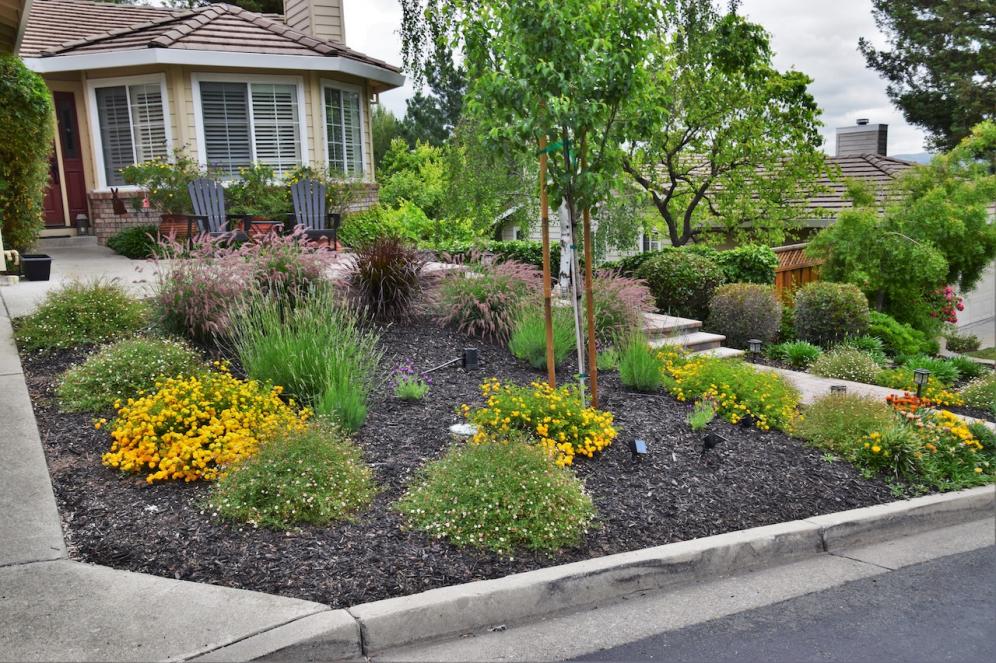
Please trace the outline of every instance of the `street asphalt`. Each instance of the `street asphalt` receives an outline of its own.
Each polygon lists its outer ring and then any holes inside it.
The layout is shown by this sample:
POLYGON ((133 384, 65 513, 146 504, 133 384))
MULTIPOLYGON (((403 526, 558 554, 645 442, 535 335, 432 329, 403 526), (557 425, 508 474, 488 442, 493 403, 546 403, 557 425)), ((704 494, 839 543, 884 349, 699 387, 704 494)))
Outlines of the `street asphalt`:
POLYGON ((809 662, 864 662, 887 663, 996 661, 996 547, 990 547, 945 557, 852 582, 757 609, 750 610, 586 655, 574 661, 665 661, 672 663, 751 661, 804 663, 809 662))

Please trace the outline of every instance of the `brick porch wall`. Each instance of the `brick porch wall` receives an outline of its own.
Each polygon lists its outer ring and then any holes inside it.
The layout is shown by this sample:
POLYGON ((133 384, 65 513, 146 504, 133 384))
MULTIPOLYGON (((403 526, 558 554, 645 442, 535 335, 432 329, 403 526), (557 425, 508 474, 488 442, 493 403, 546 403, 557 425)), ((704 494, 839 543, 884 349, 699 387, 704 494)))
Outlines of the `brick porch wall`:
MULTIPOLYGON (((125 204, 128 214, 120 216, 113 212, 112 197, 111 192, 88 192, 92 232, 96 235, 99 244, 105 245, 109 237, 123 229, 140 225, 159 224, 159 213, 155 210, 143 210, 139 207, 144 194, 140 191, 124 192, 120 190, 118 196, 125 204)), ((376 205, 379 199, 379 185, 375 183, 368 183, 362 185, 355 198, 348 207, 349 212, 361 211, 376 205)))
POLYGON ((140 191, 134 192, 119 191, 118 196, 124 203, 129 214, 120 216, 115 214, 112 205, 112 194, 108 192, 88 192, 90 210, 91 232, 96 235, 99 244, 105 245, 109 237, 123 229, 139 225, 158 224, 160 215, 154 210, 142 210, 140 206, 144 193, 140 191))

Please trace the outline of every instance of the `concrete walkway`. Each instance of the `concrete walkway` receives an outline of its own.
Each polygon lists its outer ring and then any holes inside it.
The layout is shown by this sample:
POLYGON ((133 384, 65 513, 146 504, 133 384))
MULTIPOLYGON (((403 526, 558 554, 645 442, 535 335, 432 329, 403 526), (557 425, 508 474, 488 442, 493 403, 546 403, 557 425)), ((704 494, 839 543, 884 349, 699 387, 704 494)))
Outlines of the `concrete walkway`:
POLYGON ((130 292, 138 296, 148 295, 155 280, 156 266, 154 262, 146 260, 132 260, 117 254, 105 247, 96 245, 80 245, 68 247, 45 246, 43 241, 39 251, 53 257, 50 281, 21 281, 17 284, 0 287, 0 292, 10 317, 19 317, 30 313, 47 292, 73 281, 104 280, 118 282, 130 292))
POLYGON ((830 393, 830 387, 836 385, 842 385, 846 387, 847 393, 867 396, 884 400, 891 395, 903 395, 902 391, 874 385, 844 380, 825 378, 802 372, 772 367, 760 366, 758 368, 776 373, 782 376, 791 383, 800 391, 802 404, 809 404, 830 393))
POLYGON ((119 276, 132 288, 143 288, 142 280, 133 278, 135 264, 94 246, 92 250, 72 249, 72 259, 60 260, 56 249, 57 280, 47 283, 26 283, 0 288, 0 661, 89 661, 182 660, 204 655, 207 660, 249 659, 304 639, 323 657, 357 657, 358 627, 347 615, 321 604, 258 593, 137 574, 69 560, 43 449, 11 330, 10 314, 28 312, 46 291, 61 281, 81 276, 119 276))

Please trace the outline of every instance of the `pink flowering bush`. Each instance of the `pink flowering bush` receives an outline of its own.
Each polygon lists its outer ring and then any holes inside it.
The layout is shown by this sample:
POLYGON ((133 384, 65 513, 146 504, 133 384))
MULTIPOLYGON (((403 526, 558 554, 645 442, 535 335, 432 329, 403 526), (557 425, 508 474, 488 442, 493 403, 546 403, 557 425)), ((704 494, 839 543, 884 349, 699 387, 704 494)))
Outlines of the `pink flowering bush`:
POLYGON ((303 231, 299 229, 290 235, 267 234, 237 246, 225 240, 201 236, 192 248, 172 237, 161 239, 154 299, 161 319, 167 328, 184 334, 193 339, 203 341, 226 335, 231 306, 249 291, 255 290, 293 300, 297 295, 310 289, 324 278, 331 254, 308 241, 303 231))
POLYGON ((963 298, 959 296, 951 286, 946 286, 933 291, 928 298, 928 302, 932 308, 930 316, 943 322, 954 324, 958 321, 957 313, 964 310, 964 305, 963 298))
POLYGON ((604 343, 610 343, 617 339, 623 338, 642 328, 642 316, 644 312, 655 311, 654 300, 644 281, 620 275, 617 271, 607 270, 598 270, 593 277, 593 296, 595 307, 595 323, 597 339, 604 343))

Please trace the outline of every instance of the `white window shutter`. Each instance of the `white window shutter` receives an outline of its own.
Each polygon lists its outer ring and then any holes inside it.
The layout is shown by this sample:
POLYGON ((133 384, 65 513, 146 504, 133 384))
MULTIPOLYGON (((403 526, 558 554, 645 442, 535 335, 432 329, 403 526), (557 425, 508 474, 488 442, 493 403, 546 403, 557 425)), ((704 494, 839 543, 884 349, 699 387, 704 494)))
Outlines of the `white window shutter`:
POLYGON ((204 137, 205 144, 204 148, 208 166, 218 170, 226 177, 237 177, 240 168, 252 165, 253 159, 251 144, 250 117, 247 84, 240 83, 200 82, 200 90, 204 137))
POLYGON ((256 161, 272 167, 277 175, 283 175, 302 163, 299 119, 297 97, 297 87, 292 84, 253 83, 251 87, 253 131, 256 154, 256 161))
POLYGON ((129 116, 128 95, 126 86, 114 86, 95 89, 106 183, 111 186, 125 184, 119 170, 136 162, 132 139, 132 130, 129 116))
POLYGON ((161 90, 158 84, 129 86, 133 140, 137 161, 141 162, 157 158, 164 158, 168 156, 161 90))

